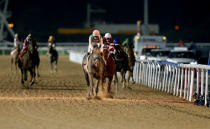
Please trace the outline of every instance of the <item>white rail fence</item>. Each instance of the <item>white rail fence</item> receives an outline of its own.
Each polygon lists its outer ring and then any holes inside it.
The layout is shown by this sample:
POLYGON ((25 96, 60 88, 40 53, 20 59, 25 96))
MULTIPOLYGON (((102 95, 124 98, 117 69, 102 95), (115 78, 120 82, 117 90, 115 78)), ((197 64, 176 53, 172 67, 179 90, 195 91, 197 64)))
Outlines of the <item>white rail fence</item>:
MULTIPOLYGON (((88 43, 77 42, 71 43, 66 43, 58 42, 60 43, 56 43, 56 49, 59 53, 59 54, 63 55, 67 53, 69 51, 81 51, 79 52, 87 51, 87 49, 88 43)), ((0 55, 5 55, 10 53, 12 49, 13 45, 13 42, 3 41, 4 42, 0 42, 0 55)), ((46 53, 48 44, 47 42, 39 42, 37 43, 39 47, 39 49, 38 50, 40 54, 42 54, 46 53)))
POLYGON ((178 64, 166 62, 153 62, 137 60, 135 64, 134 71, 134 77, 135 81, 141 85, 147 86, 155 89, 169 93, 189 101, 193 103, 193 95, 194 97, 194 103, 198 105, 202 105, 209 106, 209 93, 208 88, 209 90, 208 82, 209 78, 208 74, 208 70, 210 70, 210 66, 206 65, 178 64))

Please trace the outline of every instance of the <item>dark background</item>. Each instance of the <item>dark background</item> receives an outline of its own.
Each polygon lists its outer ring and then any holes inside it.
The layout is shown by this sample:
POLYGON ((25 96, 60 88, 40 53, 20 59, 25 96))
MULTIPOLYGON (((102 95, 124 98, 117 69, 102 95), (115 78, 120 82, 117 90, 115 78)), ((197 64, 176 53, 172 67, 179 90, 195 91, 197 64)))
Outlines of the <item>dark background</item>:
MULTIPOLYGON (((56 36, 57 41, 65 42, 70 41, 87 41, 88 35, 61 35, 57 33, 57 29, 62 27, 71 28, 80 28, 84 27, 84 23, 86 19, 86 6, 87 2, 91 3, 93 8, 100 8, 106 10, 106 14, 93 14, 90 20, 106 21, 106 23, 114 23, 118 24, 123 23, 135 24, 138 19, 143 20, 143 0, 98 0, 9 0, 9 9, 12 13, 12 17, 8 21, 14 23, 14 28, 15 32, 19 33, 24 38, 28 33, 32 33, 38 40, 43 41, 47 41, 48 36, 52 34, 56 36)), ((174 0, 149 0, 149 24, 159 24, 160 30, 160 34, 167 36, 169 42, 178 42, 178 40, 182 40, 185 42, 210 42, 210 35, 209 37, 210 29, 209 25, 210 23, 210 10, 209 6, 208 1, 174 0), (175 25, 179 25, 180 29, 175 31, 174 27, 175 25)), ((127 36, 131 37, 134 35, 113 35, 123 38, 127 36)))

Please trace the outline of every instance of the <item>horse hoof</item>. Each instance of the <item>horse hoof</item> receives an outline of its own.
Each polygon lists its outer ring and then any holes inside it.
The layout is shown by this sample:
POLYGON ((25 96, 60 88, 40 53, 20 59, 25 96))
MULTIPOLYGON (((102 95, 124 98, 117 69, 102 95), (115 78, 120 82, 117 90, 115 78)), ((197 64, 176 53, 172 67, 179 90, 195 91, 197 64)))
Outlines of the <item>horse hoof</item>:
POLYGON ((102 100, 102 98, 98 96, 95 96, 94 99, 98 100, 102 100))
POLYGON ((24 80, 21 80, 21 84, 24 84, 24 80))
POLYGON ((104 97, 113 99, 113 96, 110 94, 108 94, 104 97))
POLYGON ((92 98, 89 96, 85 98, 88 100, 90 100, 92 98))
POLYGON ((132 88, 130 87, 126 87, 123 89, 132 90, 132 88))
POLYGON ((30 86, 32 86, 35 82, 34 81, 30 83, 30 86))

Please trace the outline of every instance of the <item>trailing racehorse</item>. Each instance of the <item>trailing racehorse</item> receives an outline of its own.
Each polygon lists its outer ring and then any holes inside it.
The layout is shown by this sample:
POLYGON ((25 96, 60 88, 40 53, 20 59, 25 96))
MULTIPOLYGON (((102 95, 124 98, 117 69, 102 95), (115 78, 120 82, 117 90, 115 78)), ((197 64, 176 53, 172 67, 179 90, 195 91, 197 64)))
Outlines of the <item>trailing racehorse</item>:
POLYGON ((104 77, 105 81, 107 77, 108 81, 108 85, 107 87, 108 97, 112 97, 111 94, 111 85, 113 78, 113 77, 116 72, 116 65, 112 55, 111 54, 109 47, 109 45, 104 45, 103 50, 103 57, 106 63, 105 63, 106 65, 105 66, 104 77))
POLYGON ((100 51, 100 47, 98 46, 94 46, 92 53, 91 52, 89 56, 85 55, 85 57, 83 59, 82 65, 86 80, 88 88, 88 97, 89 99, 92 95, 93 96, 97 97, 99 88, 99 86, 102 86, 102 90, 104 90, 103 83, 104 73, 105 65, 102 57, 100 51), (98 81, 96 83, 95 89, 94 86, 94 80, 98 81))
POLYGON ((29 43, 28 47, 26 51, 22 56, 23 57, 19 57, 18 61, 18 65, 21 71, 21 82, 24 86, 24 83, 27 79, 27 71, 29 71, 31 76, 30 85, 31 87, 34 84, 35 80, 35 66, 37 63, 37 56, 35 52, 35 46, 33 42, 34 41, 29 41, 29 43))
POLYGON ((16 71, 17 69, 18 57, 20 50, 20 45, 17 45, 15 49, 12 51, 10 55, 11 59, 11 65, 10 69, 12 72, 12 68, 14 64, 16 71))
POLYGON ((115 53, 114 57, 116 66, 115 81, 115 83, 119 84, 118 83, 117 72, 120 72, 121 74, 123 86, 124 89, 126 86, 125 82, 126 83, 125 75, 128 70, 129 70, 128 63, 128 58, 127 54, 123 51, 120 45, 116 44, 115 47, 115 53))
POLYGON ((48 53, 51 67, 51 74, 53 72, 57 72, 57 68, 58 58, 58 53, 56 49, 52 47, 54 46, 50 45, 48 47, 47 55, 48 53))
POLYGON ((127 82, 129 85, 130 78, 131 76, 132 80, 132 83, 135 83, 133 76, 133 71, 135 63, 135 59, 134 52, 130 45, 127 44, 124 48, 124 50, 126 53, 128 57, 128 68, 129 66, 128 73, 128 78, 127 82))

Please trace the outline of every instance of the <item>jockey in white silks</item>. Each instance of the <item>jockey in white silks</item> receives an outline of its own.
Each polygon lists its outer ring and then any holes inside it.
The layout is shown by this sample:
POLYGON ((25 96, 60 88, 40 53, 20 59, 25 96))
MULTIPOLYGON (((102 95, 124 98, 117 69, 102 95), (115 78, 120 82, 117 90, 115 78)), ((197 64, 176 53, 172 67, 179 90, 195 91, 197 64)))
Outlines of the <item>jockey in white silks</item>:
POLYGON ((16 50, 16 47, 21 47, 21 42, 19 37, 18 34, 15 34, 14 41, 14 46, 11 52, 11 56, 16 50))

